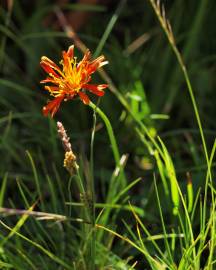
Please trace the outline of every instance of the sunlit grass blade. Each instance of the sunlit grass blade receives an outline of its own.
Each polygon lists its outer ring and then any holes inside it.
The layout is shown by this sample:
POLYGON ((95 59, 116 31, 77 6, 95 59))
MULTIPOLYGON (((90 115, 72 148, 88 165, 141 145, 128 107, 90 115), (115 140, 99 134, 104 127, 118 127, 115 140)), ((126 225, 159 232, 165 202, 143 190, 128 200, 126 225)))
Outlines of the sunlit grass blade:
POLYGON ((174 261, 172 255, 169 242, 168 243, 167 234, 164 218, 163 216, 163 212, 162 210, 159 196, 155 177, 154 175, 154 184, 156 192, 157 201, 159 210, 160 216, 163 232, 165 239, 164 237, 165 248, 166 246, 166 251, 168 254, 169 261, 171 265, 174 265, 174 261))
POLYGON ((178 211, 179 205, 179 197, 177 184, 177 180, 174 166, 172 160, 166 147, 162 140, 161 140, 159 136, 158 139, 162 147, 164 154, 164 161, 166 168, 167 174, 169 178, 170 182, 171 191, 172 199, 174 206, 173 210, 173 214, 176 215, 178 211))
POLYGON ((190 214, 193 208, 193 203, 194 197, 193 186, 191 177, 189 173, 187 173, 187 187, 188 203, 188 211, 190 214))
POLYGON ((39 197, 42 207, 43 211, 45 208, 45 206, 43 201, 43 197, 40 185, 39 177, 38 176, 36 167, 32 156, 29 151, 26 151, 27 156, 30 162, 34 176, 34 178, 37 190, 39 197))
POLYGON ((4 203, 6 189, 8 176, 8 172, 7 174, 6 172, 2 180, 0 191, 0 207, 2 207, 4 203))
MULTIPOLYGON (((9 234, 0 242, 0 245, 1 247, 6 244, 9 239, 18 232, 23 225, 24 225, 27 220, 29 216, 30 215, 24 214, 23 214, 21 218, 18 221, 15 226, 11 229, 9 234)), ((30 211, 34 209, 35 205, 34 203, 28 210, 30 211)))
POLYGON ((103 34, 102 38, 101 38, 99 43, 94 54, 94 57, 97 57, 101 52, 103 48, 103 47, 107 40, 116 22, 117 21, 120 14, 126 2, 126 0, 123 0, 119 1, 119 2, 116 10, 112 16, 103 34))
MULTIPOLYGON (((130 184, 123 189, 117 194, 113 193, 114 194, 109 194, 108 192, 107 200, 105 204, 105 206, 108 205, 115 205, 129 190, 139 182, 141 181, 141 178, 138 178, 130 183, 130 184)), ((110 207, 102 209, 104 210, 97 218, 97 222, 101 221, 100 222, 101 224, 105 225, 109 223, 109 219, 111 211, 112 208, 108 208, 110 207)), ((103 235, 103 231, 99 231, 97 235, 97 239, 99 240, 102 239, 103 235)), ((124 203, 122 206, 121 206, 123 210, 125 206, 126 207, 124 203)), ((120 208, 116 210, 121 210, 121 208, 120 208)))
POLYGON ((101 111, 99 107, 98 107, 94 104, 91 102, 90 101, 89 105, 91 108, 97 112, 104 122, 106 126, 112 148, 113 154, 115 160, 116 166, 118 166, 119 167, 121 176, 122 176, 120 180, 121 186, 124 188, 126 185, 126 180, 125 175, 120 162, 120 155, 118 147, 115 136, 113 130, 112 126, 107 116, 101 111))
POLYGON ((13 229, 6 225, 4 222, 0 221, 0 223, 2 226, 10 231, 11 231, 11 233, 16 235, 18 236, 32 245, 44 253, 54 261, 61 265, 67 269, 71 269, 71 266, 67 264, 67 263, 63 261, 48 250, 46 249, 42 246, 36 242, 33 241, 28 238, 22 234, 16 231, 13 231, 13 229))

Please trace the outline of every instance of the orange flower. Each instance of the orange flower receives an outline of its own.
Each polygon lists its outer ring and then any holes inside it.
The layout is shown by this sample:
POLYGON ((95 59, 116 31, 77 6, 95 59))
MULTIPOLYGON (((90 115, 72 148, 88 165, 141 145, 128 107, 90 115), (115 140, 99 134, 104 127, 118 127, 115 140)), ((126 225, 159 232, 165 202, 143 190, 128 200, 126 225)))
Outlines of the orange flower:
POLYGON ((86 51, 82 60, 78 64, 76 58, 74 55, 74 45, 69 47, 67 52, 63 51, 63 58, 60 63, 63 67, 62 71, 52 60, 51 60, 45 56, 42 57, 40 64, 43 69, 47 72, 49 76, 44 80, 41 81, 41 83, 50 83, 54 85, 46 85, 44 90, 48 90, 51 96, 54 96, 54 99, 47 104, 47 105, 43 107, 43 113, 45 117, 50 113, 52 118, 58 110, 60 105, 63 100, 66 101, 72 99, 78 95, 84 104, 89 104, 90 101, 88 96, 86 95, 85 90, 87 90, 98 96, 104 96, 104 90, 108 85, 106 84, 102 84, 98 85, 94 84, 88 84, 91 80, 91 75, 99 68, 108 63, 103 56, 101 56, 94 60, 90 61, 91 54, 89 50, 86 51))

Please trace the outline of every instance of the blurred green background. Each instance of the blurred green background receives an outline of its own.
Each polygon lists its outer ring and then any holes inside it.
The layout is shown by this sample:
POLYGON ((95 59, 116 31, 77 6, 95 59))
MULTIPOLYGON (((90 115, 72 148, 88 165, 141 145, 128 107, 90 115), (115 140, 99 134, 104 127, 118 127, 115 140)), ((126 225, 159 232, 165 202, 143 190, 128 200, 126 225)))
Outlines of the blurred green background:
MULTIPOLYGON (((118 90, 129 104, 129 110, 136 114, 146 125, 152 133, 159 134, 166 144, 174 161, 178 179, 183 188, 186 188, 186 172, 191 172, 195 190, 204 184, 206 167, 198 129, 191 103, 182 73, 174 55, 148 1, 141 0, 115 1, 97 1, 93 4, 76 1, 50 1, 46 0, 28 1, 1 1, 0 10, 0 174, 1 179, 7 176, 7 191, 3 206, 24 208, 23 198, 17 192, 19 183, 26 192, 28 200, 33 203, 38 197, 38 182, 47 206, 41 210, 63 213, 63 206, 58 203, 63 198, 59 195, 66 193, 69 177, 62 165, 64 153, 56 131, 56 120, 62 121, 70 136, 74 151, 77 155, 82 169, 90 154, 90 139, 93 122, 91 109, 81 103, 79 99, 63 103, 54 120, 43 116, 41 110, 49 98, 40 81, 46 77, 39 64, 41 56, 45 55, 58 63, 61 58, 61 51, 66 49, 75 42, 66 36, 56 13, 60 10, 82 41, 92 52, 95 57, 103 53, 110 64, 104 68, 118 90), (50 182, 55 183, 54 188, 58 189, 57 200, 53 203, 50 182), (35 172, 28 154, 28 150, 34 160, 35 172)), ((215 0, 177 0, 163 1, 167 15, 173 30, 177 45, 185 61, 194 90, 209 149, 212 145, 216 132, 215 110, 216 84, 216 31, 215 24, 216 4, 215 0)), ((153 185, 152 173, 157 171, 155 161, 139 139, 135 129, 136 127, 127 109, 122 105, 117 96, 107 89, 105 95, 100 101, 100 106, 110 119, 118 142, 121 154, 128 154, 128 161, 126 167, 126 174, 129 181, 141 176, 145 180, 131 191, 131 200, 142 208, 146 214, 148 223, 156 220, 152 217, 154 212, 152 192, 153 185)), ((115 165, 105 127, 98 117, 94 151, 95 161, 96 198, 98 202, 103 202, 106 197, 107 187, 115 165)), ((106 83, 97 73, 94 77, 95 82, 106 83)), ((79 48, 74 48, 78 59, 83 58, 79 48)), ((90 100, 97 102, 96 98, 92 95, 90 100)), ((172 212, 171 205, 166 211, 172 212)))
MULTIPOLYGON (((123 94, 128 101, 132 110, 137 112, 149 128, 154 128, 166 142, 176 162, 176 166, 180 173, 193 168, 201 169, 203 162, 198 131, 190 101, 181 72, 176 60, 148 2, 139 0, 135 1, 107 1, 89 5, 71 1, 67 3, 51 1, 5 1, 0 9, 1 21, 0 29, 1 33, 0 70, 1 74, 0 85, 1 96, 0 103, 1 117, 0 121, 1 135, 1 148, 2 158, 0 164, 0 173, 2 177, 7 171, 12 186, 17 177, 31 181, 32 172, 25 154, 26 149, 37 157, 35 161, 40 174, 44 175, 44 170, 52 171, 52 163, 56 165, 61 172, 62 150, 55 131, 55 122, 42 116, 41 109, 49 98, 47 94, 39 83, 45 76, 39 65, 41 55, 45 55, 58 63, 61 58, 61 51, 66 49, 73 43, 63 31, 56 15, 56 6, 62 9, 67 19, 76 30, 80 38, 93 53, 104 54, 110 63, 104 68, 115 84, 119 92, 123 94), (74 23, 72 18, 81 12, 80 22, 74 23)), ((176 41, 186 63, 194 89, 209 146, 215 134, 215 108, 214 104, 215 92, 215 63, 216 31, 214 25, 214 15, 216 11, 215 1, 188 1, 177 0, 164 2, 168 18, 172 26, 176 41)), ((110 118, 122 153, 129 153, 128 172, 131 176, 149 174, 145 167, 154 168, 154 164, 148 166, 148 159, 151 164, 151 158, 136 138, 133 124, 128 113, 113 94, 107 89, 105 97, 101 99, 100 105, 110 118)), ((64 103, 60 111, 56 116, 56 120, 62 120, 71 137, 74 150, 88 158, 90 131, 92 124, 92 112, 77 100, 70 102, 64 103)), ((109 151, 109 144, 103 125, 97 132, 95 148, 95 157, 99 157, 95 163, 97 175, 112 168, 113 164, 109 151)), ((103 83, 103 79, 96 75, 94 81, 103 83)), ((83 56, 77 48, 75 52, 79 59, 83 56)), ((96 101, 94 96, 91 100, 96 101)))

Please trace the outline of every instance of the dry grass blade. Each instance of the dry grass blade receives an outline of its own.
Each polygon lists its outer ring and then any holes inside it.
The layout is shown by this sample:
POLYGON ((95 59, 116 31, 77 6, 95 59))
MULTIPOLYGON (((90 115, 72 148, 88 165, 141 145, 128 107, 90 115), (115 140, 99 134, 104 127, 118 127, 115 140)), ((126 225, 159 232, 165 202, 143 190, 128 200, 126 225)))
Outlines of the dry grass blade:
POLYGON ((165 9, 163 4, 162 6, 159 0, 155 3, 155 1, 153 0, 149 0, 154 10, 157 15, 164 30, 171 44, 173 44, 173 46, 177 46, 175 45, 175 41, 173 33, 171 26, 169 22, 166 18, 166 14, 165 9))
POLYGON ((143 34, 136 39, 125 49, 124 53, 127 57, 128 56, 133 53, 144 44, 151 38, 151 34, 147 33, 145 33, 143 34))
POLYGON ((87 48, 83 42, 80 39, 72 27, 68 22, 65 16, 59 7, 56 7, 55 10, 56 15, 59 21, 59 22, 67 36, 73 40, 76 47, 78 47, 84 54, 87 49, 87 48))
POLYGON ((50 213, 34 211, 30 210, 17 209, 7 208, 1 207, 0 210, 0 214, 4 214, 5 216, 14 215, 25 215, 37 217, 39 219, 50 220, 54 220, 63 221, 67 220, 67 217, 62 215, 50 213))

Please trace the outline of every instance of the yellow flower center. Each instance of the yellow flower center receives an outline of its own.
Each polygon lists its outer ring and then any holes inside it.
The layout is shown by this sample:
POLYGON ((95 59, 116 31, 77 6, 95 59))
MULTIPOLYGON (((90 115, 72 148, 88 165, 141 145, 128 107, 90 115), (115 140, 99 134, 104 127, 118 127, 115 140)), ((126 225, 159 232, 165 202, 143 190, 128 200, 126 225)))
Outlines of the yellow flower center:
POLYGON ((62 60, 60 63, 63 67, 63 79, 62 77, 59 83, 59 92, 66 92, 70 93, 73 92, 77 92, 77 93, 81 90, 82 86, 82 84, 86 81, 84 80, 83 82, 83 75, 85 71, 83 67, 83 63, 78 69, 77 64, 77 60, 75 56, 73 59, 69 59, 69 57, 68 56, 67 61, 65 64, 62 60))

